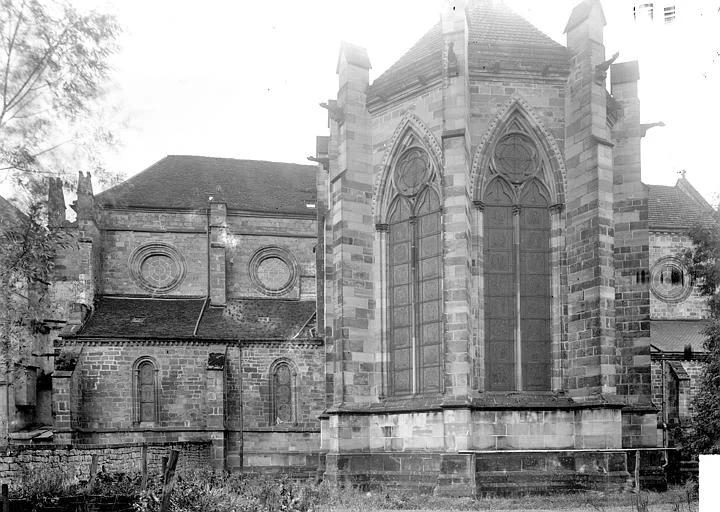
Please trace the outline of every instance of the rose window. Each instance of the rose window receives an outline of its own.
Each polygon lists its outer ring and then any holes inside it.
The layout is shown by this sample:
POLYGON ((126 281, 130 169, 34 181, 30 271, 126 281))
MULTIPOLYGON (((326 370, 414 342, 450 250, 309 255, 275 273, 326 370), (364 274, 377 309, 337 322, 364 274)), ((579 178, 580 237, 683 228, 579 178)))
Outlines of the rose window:
POLYGON ((129 259, 130 274, 137 285, 141 288, 154 294, 160 294, 167 293, 179 286, 184 279, 186 272, 185 261, 181 254, 174 247, 164 243, 149 243, 134 250, 129 259))
POLYGON ((495 165, 498 171, 506 175, 512 181, 517 183, 534 174, 538 164, 538 155, 533 143, 527 136, 519 133, 512 133, 502 138, 498 143, 495 149, 494 158, 495 165))
POLYGON ((430 179, 431 170, 427 155, 424 151, 418 148, 413 148, 406 152, 401 158, 396 168, 395 175, 395 184, 399 192, 406 196, 412 196, 417 194, 430 179))
POLYGON ((257 270, 257 276, 262 285, 269 290, 279 290, 286 286, 291 277, 291 272, 287 263, 278 257, 272 257, 262 260, 259 264, 257 270))
POLYGON ((157 288, 163 288, 169 284, 177 273, 177 267, 169 256, 162 255, 152 255, 143 262, 141 268, 141 273, 145 280, 157 288))

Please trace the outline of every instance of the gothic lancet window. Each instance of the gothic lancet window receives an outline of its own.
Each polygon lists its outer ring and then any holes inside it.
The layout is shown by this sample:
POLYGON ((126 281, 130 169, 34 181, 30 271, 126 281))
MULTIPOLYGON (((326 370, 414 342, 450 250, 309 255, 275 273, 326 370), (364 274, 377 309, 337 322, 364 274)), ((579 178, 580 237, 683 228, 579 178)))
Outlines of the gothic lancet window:
POLYGON ((158 398, 157 369, 155 364, 150 358, 141 358, 134 364, 135 414, 134 422, 139 423, 154 423, 158 421, 158 398))
POLYGON ((396 196, 390 206, 388 218, 388 290, 389 312, 388 318, 389 394, 397 396, 426 393, 435 393, 441 391, 442 345, 442 311, 441 278, 442 254, 440 204, 439 195, 432 186, 434 173, 427 153, 422 148, 412 147, 399 156, 393 174, 396 196))
POLYGON ((500 139, 496 146, 494 164, 497 176, 486 186, 483 200, 485 348, 486 386, 487 391, 541 391, 550 389, 551 314, 550 215, 546 188, 534 175, 538 172, 539 162, 536 150, 531 140, 523 134, 513 133, 500 139))

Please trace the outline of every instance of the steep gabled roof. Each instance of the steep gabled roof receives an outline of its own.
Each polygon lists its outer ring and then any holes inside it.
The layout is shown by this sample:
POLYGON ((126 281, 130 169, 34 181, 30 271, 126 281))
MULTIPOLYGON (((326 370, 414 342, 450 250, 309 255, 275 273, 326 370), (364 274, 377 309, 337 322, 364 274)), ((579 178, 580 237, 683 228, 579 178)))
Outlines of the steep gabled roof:
POLYGON ((128 207, 196 209, 207 208, 209 197, 226 202, 228 209, 275 213, 308 214, 313 212, 306 207, 306 202, 316 200, 316 167, 311 165, 195 156, 170 155, 122 183, 97 195, 96 202, 104 207, 128 207))
POLYGON ((704 225, 712 223, 711 214, 713 209, 684 177, 675 186, 649 185, 648 210, 649 229, 654 230, 684 231, 699 224, 704 225))
MULTIPOLYGON (((498 70, 532 72, 538 74, 550 72, 565 72, 569 67, 569 54, 566 48, 553 40, 501 2, 494 2, 490 0, 474 0, 467 6, 469 67, 472 73, 494 73, 498 70)), ((414 84, 431 80, 441 75, 443 45, 441 23, 434 26, 397 61, 373 82, 368 92, 368 97, 388 97, 414 84)))

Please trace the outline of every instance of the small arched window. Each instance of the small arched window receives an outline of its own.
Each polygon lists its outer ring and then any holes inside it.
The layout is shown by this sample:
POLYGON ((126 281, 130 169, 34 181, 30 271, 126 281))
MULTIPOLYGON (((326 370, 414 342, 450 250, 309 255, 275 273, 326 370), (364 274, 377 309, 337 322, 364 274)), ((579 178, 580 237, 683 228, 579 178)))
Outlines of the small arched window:
POLYGON ((295 403, 295 398, 296 394, 295 385, 296 373, 289 361, 280 360, 274 363, 271 369, 270 375, 271 401, 271 412, 270 425, 293 424, 297 423, 297 417, 295 403))
POLYGON ((158 391, 157 368, 156 363, 150 358, 147 357, 137 360, 134 366, 134 423, 154 423, 158 421, 158 391))

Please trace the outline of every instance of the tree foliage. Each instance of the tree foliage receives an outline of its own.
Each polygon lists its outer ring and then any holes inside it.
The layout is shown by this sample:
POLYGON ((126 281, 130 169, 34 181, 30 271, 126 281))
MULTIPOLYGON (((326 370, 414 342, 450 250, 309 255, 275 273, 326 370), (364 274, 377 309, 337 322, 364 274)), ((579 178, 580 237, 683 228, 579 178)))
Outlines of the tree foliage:
POLYGON ((27 190, 40 192, 44 175, 55 174, 64 177, 75 175, 79 165, 92 166, 96 175, 101 164, 95 157, 97 144, 113 144, 113 134, 97 117, 98 112, 103 110, 102 101, 105 95, 110 70, 108 60, 117 49, 116 41, 120 28, 112 15, 95 12, 81 13, 65 0, 0 0, 0 180, 11 178, 27 190))
POLYGON ((685 260, 690 273, 702 294, 708 298, 712 321, 704 332, 706 336, 704 347, 707 353, 706 363, 700 377, 698 391, 693 401, 695 414, 689 439, 691 450, 696 453, 720 452, 720 213, 716 210, 713 214, 713 222, 692 229, 689 234, 694 244, 693 248, 686 251, 685 260))
POLYGON ((7 216, 0 221, 0 345, 4 373, 13 369, 11 365, 22 363, 27 356, 35 334, 41 324, 43 307, 43 292, 53 269, 53 257, 57 248, 66 243, 63 233, 48 230, 41 221, 41 209, 34 205, 27 216, 21 216, 9 222, 7 216))

